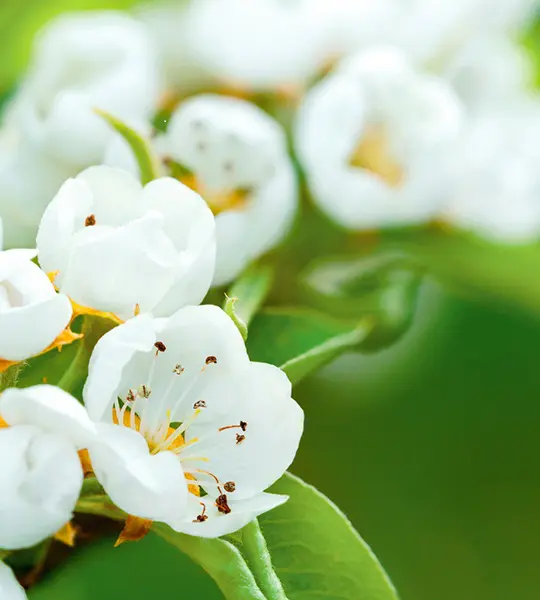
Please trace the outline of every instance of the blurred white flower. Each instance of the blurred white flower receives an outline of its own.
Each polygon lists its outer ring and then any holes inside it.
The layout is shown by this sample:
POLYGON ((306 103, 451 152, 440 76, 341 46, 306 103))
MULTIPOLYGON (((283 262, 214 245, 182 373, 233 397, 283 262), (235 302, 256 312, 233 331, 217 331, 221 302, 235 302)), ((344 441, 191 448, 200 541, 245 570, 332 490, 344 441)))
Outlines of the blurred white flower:
POLYGON ((4 563, 0 560, 0 597, 3 600, 26 600, 27 598, 26 594, 22 586, 18 582, 12 570, 4 563))
POLYGON ((450 87, 440 79, 414 70, 398 50, 381 46, 341 61, 333 73, 314 87, 307 95, 299 111, 295 133, 295 142, 314 200, 321 209, 342 226, 355 230, 418 223, 428 220, 437 212, 442 201, 447 157, 458 137, 462 123, 462 107, 450 87))
POLYGON ((517 99, 525 93, 528 87, 532 88, 533 76, 532 62, 521 48, 507 36, 498 34, 496 35, 476 36, 460 47, 444 69, 444 74, 468 109, 478 114, 498 106, 502 108, 517 99))
POLYGON ((11 550, 32 546, 53 535, 70 520, 81 489, 83 474, 78 450, 85 448, 95 434, 95 428, 83 406, 67 393, 53 386, 41 385, 23 389, 8 388, 0 397, 0 455, 2 462, 0 473, 0 548, 11 550))
POLYGON ((104 110, 127 122, 149 116, 159 93, 157 64, 152 45, 143 26, 132 18, 120 12, 94 12, 65 14, 50 22, 37 36, 30 67, 12 108, 12 115, 21 131, 24 146, 29 144, 43 153, 79 168, 99 163, 108 142, 114 134, 110 127, 92 111, 95 107, 104 110))
POLYGON ((263 491, 281 476, 294 458, 303 429, 303 412, 291 397, 291 385, 284 373, 274 366, 250 362, 241 336, 230 318, 219 307, 209 306, 185 307, 168 319, 153 319, 148 315, 142 315, 108 332, 96 345, 89 367, 89 374, 83 394, 90 417, 97 422, 98 438, 89 448, 93 470, 112 500, 126 512, 140 518, 166 522, 177 531, 208 537, 217 537, 241 528, 256 516, 284 502, 286 497, 267 494, 263 491))
POLYGON ((457 148, 453 166, 455 175, 453 185, 447 190, 449 203, 443 214, 444 220, 458 227, 494 241, 519 244, 537 240, 540 236, 540 174, 538 168, 540 161, 540 149, 538 142, 540 135, 540 102, 524 98, 522 102, 511 104, 503 110, 487 112, 469 121, 461 143, 457 148))
POLYGON ((215 257, 215 227, 213 215, 199 195, 172 178, 160 178, 143 187, 131 174, 107 166, 91 167, 66 182, 46 209, 39 227, 37 242, 40 265, 45 271, 54 274, 57 288, 78 305, 99 311, 110 312, 122 319, 128 319, 139 311, 152 311, 157 315, 170 315, 179 307, 189 304, 198 304, 205 296, 213 276, 215 257))
POLYGON ((230 85, 251 90, 274 90, 281 87, 302 85, 319 70, 327 57, 328 24, 325 18, 327 0, 298 0, 294 2, 284 2, 280 0, 196 0, 191 3, 187 31, 192 53, 208 71, 230 85))
MULTIPOLYGON (((71 319, 72 313, 71 303, 67 297, 57 293, 47 276, 31 259, 37 254, 35 250, 9 250, 0 252, 0 372, 12 362, 18 362, 39 354, 53 345, 61 345, 64 332, 71 319)), ((74 340, 67 335, 64 343, 74 340)))

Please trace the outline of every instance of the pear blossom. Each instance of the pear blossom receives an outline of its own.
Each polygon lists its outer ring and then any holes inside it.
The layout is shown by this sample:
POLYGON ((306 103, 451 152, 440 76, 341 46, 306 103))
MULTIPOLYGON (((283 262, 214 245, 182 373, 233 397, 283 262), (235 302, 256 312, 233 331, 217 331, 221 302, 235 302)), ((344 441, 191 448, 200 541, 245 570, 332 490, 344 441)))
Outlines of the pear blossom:
POLYGON ((121 12, 104 11, 65 14, 51 21, 37 36, 29 69, 20 91, 14 102, 13 114, 26 142, 43 152, 80 169, 99 162, 106 146, 114 133, 104 121, 94 113, 95 107, 107 111, 126 122, 149 116, 159 94, 159 74, 153 47, 143 25, 121 12))
POLYGON ((442 213, 442 219, 454 226, 495 242, 511 244, 522 244, 538 240, 540 236, 540 177, 538 170, 540 155, 538 140, 540 133, 540 104, 538 100, 524 98, 519 102, 510 104, 503 109, 488 111, 470 120, 462 140, 456 150, 453 166, 455 175, 453 185, 447 190, 448 202, 442 213))
MULTIPOLYGON (((211 94, 203 94, 192 97, 179 105, 172 116, 166 133, 156 139, 155 148, 165 164, 169 165, 171 175, 175 176, 199 193, 204 198, 216 217, 217 256, 213 286, 223 285, 234 279, 249 263, 275 247, 289 231, 298 205, 298 186, 293 167, 288 155, 286 138, 283 129, 273 118, 253 104, 237 98, 211 94)), ((109 148, 106 158, 108 164, 117 165, 137 174, 138 170, 126 142, 117 139, 109 148)))
POLYGON ((176 531, 204 537, 217 537, 239 529, 259 514, 283 503, 287 497, 265 493, 265 489, 280 477, 294 458, 303 428, 303 411, 291 397, 291 385, 284 372, 268 364, 250 362, 242 337, 231 319, 219 307, 207 305, 181 309, 168 319, 156 319, 148 315, 141 315, 110 331, 99 340, 92 355, 83 396, 89 415, 96 423, 98 435, 88 448, 93 470, 109 496, 121 509, 136 517, 168 523, 176 531))
POLYGON ((0 371, 11 363, 21 361, 41 353, 56 342, 61 343, 59 339, 71 320, 72 314, 71 303, 67 297, 57 293, 47 276, 32 260, 37 252, 33 250, 14 249, 0 252, 0 371))
POLYGON ((40 385, 24 389, 9 388, 0 395, 0 455, 2 462, 0 473, 0 548, 11 550, 32 546, 53 535, 70 520, 81 489, 83 474, 78 451, 86 447, 95 434, 95 428, 82 405, 74 398, 59 388, 47 385, 40 385))
POLYGON ((204 68, 234 87, 263 91, 270 91, 280 88, 301 86, 317 73, 327 58, 327 43, 326 0, 302 0, 287 3, 280 0, 197 0, 191 3, 188 18, 187 33, 192 54, 204 68))
POLYGON ((128 172, 106 166, 90 167, 66 182, 46 209, 40 224, 37 239, 38 254, 41 267, 53 276, 57 288, 78 305, 99 311, 109 312, 124 320, 139 312, 152 311, 157 315, 168 315, 181 306, 199 303, 207 292, 214 272, 215 250, 215 227, 212 213, 200 196, 176 180, 166 177, 154 180, 144 187, 128 172))
POLYGON ((3 600, 26 600, 27 596, 23 588, 17 580, 12 570, 4 563, 0 560, 0 597, 3 600))
POLYGON ((334 220, 345 228, 356 230, 419 223, 430 219, 439 209, 443 200, 444 179, 447 173, 447 156, 458 140, 462 124, 462 106, 450 87, 441 79, 414 69, 399 50, 391 47, 378 47, 352 56, 339 63, 334 72, 314 87, 307 95, 299 111, 295 129, 295 143, 315 203, 334 220))

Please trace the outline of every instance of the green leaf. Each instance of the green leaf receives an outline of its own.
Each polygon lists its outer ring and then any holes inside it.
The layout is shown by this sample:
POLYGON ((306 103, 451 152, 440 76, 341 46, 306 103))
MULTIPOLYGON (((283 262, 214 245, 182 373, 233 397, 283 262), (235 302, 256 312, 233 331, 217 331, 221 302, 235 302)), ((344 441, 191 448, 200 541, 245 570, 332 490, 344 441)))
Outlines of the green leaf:
POLYGON ((432 230, 424 231, 400 232, 388 237, 387 243, 405 250, 425 266, 426 270, 451 287, 453 291, 481 302, 495 304, 505 307, 519 308, 535 316, 540 316, 540 244, 518 246, 498 245, 469 235, 432 230))
POLYGON ((263 304, 271 289, 275 276, 275 272, 272 266, 259 264, 253 264, 238 278, 229 291, 227 295, 231 300, 235 299, 234 308, 237 318, 241 319, 247 327, 252 320, 257 312, 263 304))
POLYGON ((140 542, 120 545, 117 549, 113 547, 116 538, 107 538, 84 548, 77 548, 76 553, 65 562, 48 573, 42 581, 28 592, 29 600, 118 600, 161 599, 180 600, 184 598, 211 600, 223 600, 223 596, 210 577, 186 556, 156 535, 151 533, 140 542))
POLYGON ((288 473, 269 491, 290 496, 289 502, 259 518, 272 558, 272 562, 290 600, 326 599, 331 600, 397 600, 398 596, 391 582, 371 550, 354 529, 343 513, 327 498, 311 486, 288 473))
POLYGON ((147 140, 136 131, 112 115, 96 108, 95 112, 106 120, 125 140, 129 145, 135 156, 140 170, 141 181, 144 185, 161 176, 161 168, 159 160, 153 150, 150 140, 147 140))
POLYGON ((248 341, 248 350, 252 360, 270 363, 280 367, 285 371, 294 384, 331 361, 344 352, 356 349, 366 340, 371 329, 371 323, 368 319, 360 323, 344 323, 314 311, 298 309, 266 309, 257 315, 250 329, 250 337, 248 341))

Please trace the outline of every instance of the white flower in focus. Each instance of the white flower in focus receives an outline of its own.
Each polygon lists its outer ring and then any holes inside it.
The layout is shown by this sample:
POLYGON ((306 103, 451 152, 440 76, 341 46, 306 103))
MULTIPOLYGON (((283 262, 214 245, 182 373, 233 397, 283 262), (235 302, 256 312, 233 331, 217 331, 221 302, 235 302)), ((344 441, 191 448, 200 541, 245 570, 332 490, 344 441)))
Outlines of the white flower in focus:
POLYGON ((447 155, 457 140, 461 125, 461 105, 448 85, 440 79, 415 71, 398 50, 384 47, 375 49, 350 57, 339 64, 335 72, 315 86, 307 95, 299 111, 295 133, 295 145, 306 174, 314 200, 321 209, 342 226, 354 230, 419 223, 430 219, 441 206, 447 155))
POLYGON ((121 319, 128 319, 139 311, 152 311, 157 315, 168 315, 185 304, 197 304, 204 298, 213 276, 215 256, 215 228, 213 215, 199 195, 172 178, 160 178, 143 187, 131 174, 106 166, 91 167, 66 182, 46 209, 39 227, 37 242, 40 265, 46 272, 55 274, 55 283, 60 291, 81 306, 117 315, 121 319))
POLYGON ((468 122, 463 139, 457 149, 454 163, 455 181, 448 191, 449 202, 442 215, 445 221, 455 226, 496 242, 520 244, 536 241, 540 236, 540 175, 538 169, 540 162, 540 150, 538 144, 540 133, 540 105, 536 102, 526 99, 520 103, 511 105, 503 111, 487 112, 468 122))
POLYGON ((207 537, 215 537, 236 531, 258 515, 284 502, 286 497, 264 493, 265 489, 280 477, 294 458, 303 429, 303 412, 291 397, 291 385, 284 373, 274 366, 250 362, 241 336, 231 319, 216 306, 185 307, 168 319, 153 319, 148 315, 142 315, 108 332, 96 345, 89 366, 89 376, 83 393, 89 416, 97 422, 98 437, 89 449, 93 469, 109 496, 122 509, 135 517, 166 522, 177 531, 207 537))
POLYGON ((80 168, 99 163, 108 142, 115 133, 92 109, 98 108, 110 112, 125 122, 149 117, 159 91, 156 59, 152 45, 143 26, 132 18, 119 12, 68 13, 50 22, 37 37, 29 70, 21 89, 14 101, 13 117, 17 120, 25 145, 29 144, 43 153, 80 168))
POLYGON ((0 560, 0 597, 3 600, 26 600, 27 598, 26 594, 23 588, 17 580, 12 570, 4 563, 0 560))
POLYGON ((53 535, 70 520, 81 489, 83 473, 78 450, 85 448, 95 434, 95 428, 84 408, 71 396, 55 386, 41 385, 23 389, 8 388, 0 397, 0 455, 2 462, 0 473, 0 549, 12 550, 32 546, 53 535))
POLYGON ((212 73, 227 83, 252 90, 274 90, 279 87, 302 85, 319 70, 327 57, 327 43, 326 0, 303 0, 292 2, 284 2, 280 0, 197 0, 191 4, 187 30, 193 55, 212 73))
MULTIPOLYGON (((33 250, 9 250, 0 252, 0 372, 12 363, 24 360, 41 353, 51 346, 62 344, 61 338, 71 319, 72 313, 71 303, 67 297, 57 293, 46 274, 31 260, 37 253, 33 250)), ((74 339, 66 336, 65 343, 74 339)))
MULTIPOLYGON (((180 105, 173 115, 166 135, 156 143, 161 154, 181 167, 180 179, 199 193, 206 201, 216 216, 217 256, 213 285, 222 285, 234 279, 249 263, 277 245, 288 232, 298 204, 298 193, 296 177, 288 155, 285 134, 280 125, 262 110, 250 103, 236 98, 214 95, 200 95, 190 99, 180 105)), ((175 175, 174 164, 171 172, 175 175)))

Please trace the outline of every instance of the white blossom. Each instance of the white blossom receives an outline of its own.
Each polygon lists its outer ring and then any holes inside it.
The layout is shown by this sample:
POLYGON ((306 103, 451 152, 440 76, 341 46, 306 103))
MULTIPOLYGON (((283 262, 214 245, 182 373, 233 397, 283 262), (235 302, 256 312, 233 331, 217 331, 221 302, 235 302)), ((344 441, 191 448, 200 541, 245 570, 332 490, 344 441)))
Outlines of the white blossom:
POLYGON ((26 594, 22 586, 18 582, 12 570, 4 563, 0 560, 0 597, 3 600, 26 600, 27 598, 26 594))
POLYGON ((447 190, 448 204, 442 215, 444 220, 455 226, 496 242, 520 244, 537 240, 540 235, 540 175, 537 168, 540 163, 540 150, 538 144, 540 133, 540 101, 525 98, 520 102, 510 104, 503 109, 488 111, 468 121, 463 139, 457 148, 453 165, 454 177, 453 185, 447 190))
POLYGON ((152 181, 144 187, 128 172, 104 166, 90 168, 66 182, 46 209, 39 227, 37 242, 40 265, 46 272, 54 274, 57 287, 77 304, 99 311, 110 312, 124 320, 139 312, 152 311, 157 315, 168 315, 181 306, 199 303, 206 294, 214 272, 215 250, 215 228, 213 215, 199 195, 172 178, 162 178, 152 181))
POLYGON ((94 12, 65 14, 50 22, 37 36, 29 69, 15 102, 14 115, 22 132, 23 139, 44 153, 81 168, 98 163, 114 131, 94 112, 95 107, 109 112, 126 122, 148 116, 157 99, 159 79, 153 48, 143 26, 128 16, 119 12, 94 12))
POLYGON ((293 460, 303 428, 303 412, 291 397, 291 385, 284 373, 271 365, 250 362, 241 335, 227 315, 215 306, 185 307, 168 319, 154 319, 148 315, 142 315, 108 332, 96 345, 89 366, 89 374, 83 394, 90 417, 97 422, 98 438, 89 448, 93 470, 112 500, 127 513, 141 518, 166 522, 177 531, 208 537, 216 537, 237 530, 258 515, 284 502, 286 497, 264 493, 265 489, 278 479, 293 460))
POLYGON ((24 360, 41 353, 56 342, 70 322, 72 314, 71 303, 67 297, 57 293, 47 276, 31 259, 37 254, 35 250, 8 250, 0 252, 0 371, 3 364, 24 360))
POLYGON ((444 81, 414 69, 399 51, 390 47, 380 47, 352 56, 341 62, 333 73, 314 87, 307 95, 299 111, 295 131, 295 145, 307 176, 313 199, 321 209, 342 226, 355 230, 418 223, 428 220, 437 212, 442 202, 447 155, 457 141, 462 122, 462 108, 456 96, 444 81))
POLYGON ((327 44, 326 0, 303 0, 287 3, 277 0, 197 0, 191 3, 187 31, 192 52, 206 69, 230 85, 251 90, 274 90, 281 87, 302 85, 319 70, 327 57, 327 44))
POLYGON ((0 455, 2 462, 0 470, 0 548, 11 550, 32 546, 53 535, 70 520, 81 489, 83 474, 78 450, 85 448, 95 434, 95 428, 82 405, 67 393, 53 386, 40 385, 24 389, 7 389, 0 397, 0 455))

